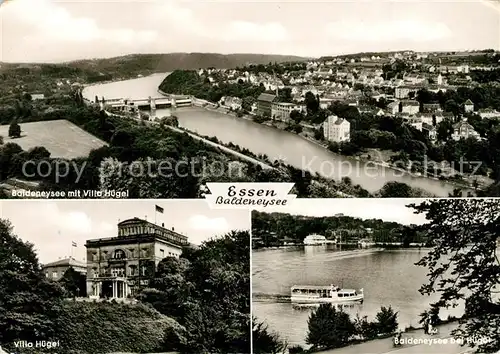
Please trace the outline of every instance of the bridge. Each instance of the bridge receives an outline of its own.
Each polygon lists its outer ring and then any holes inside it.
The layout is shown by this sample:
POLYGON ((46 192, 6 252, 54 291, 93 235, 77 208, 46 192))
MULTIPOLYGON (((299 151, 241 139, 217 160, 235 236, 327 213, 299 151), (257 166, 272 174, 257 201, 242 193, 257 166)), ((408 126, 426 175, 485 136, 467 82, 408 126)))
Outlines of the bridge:
POLYGON ((192 106, 193 104, 193 98, 190 96, 186 96, 168 95, 170 96, 152 97, 138 99, 116 98, 102 98, 99 103, 102 109, 106 107, 116 108, 125 111, 151 110, 192 106))

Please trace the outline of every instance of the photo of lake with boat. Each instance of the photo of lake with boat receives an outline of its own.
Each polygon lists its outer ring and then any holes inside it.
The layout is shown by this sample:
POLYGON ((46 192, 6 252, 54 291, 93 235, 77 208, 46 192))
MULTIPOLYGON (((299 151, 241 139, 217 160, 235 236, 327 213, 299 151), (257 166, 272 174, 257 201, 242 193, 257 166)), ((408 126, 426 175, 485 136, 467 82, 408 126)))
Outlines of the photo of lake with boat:
MULTIPOLYGON (((468 285, 456 290, 469 300, 453 299, 449 308, 437 306, 448 283, 441 289, 438 284, 440 280, 459 277, 460 281, 471 275, 459 263, 459 259, 449 256, 453 252, 468 254, 473 268, 472 258, 479 257, 476 247, 482 247, 492 255, 500 251, 500 227, 490 224, 490 233, 476 234, 480 227, 472 220, 498 220, 500 213, 500 200, 460 199, 340 199, 334 200, 319 199, 315 200, 297 200, 288 208, 270 212, 253 211, 252 216, 252 312, 254 319, 254 352, 269 352, 269 348, 262 349, 263 344, 256 343, 255 324, 263 326, 289 353, 315 353, 325 351, 329 353, 384 353, 395 350, 391 335, 401 332, 404 338, 444 338, 448 341, 456 341, 451 332, 458 327, 458 319, 465 314, 466 302, 479 295, 468 285), (337 315, 342 314, 344 321, 339 324, 315 317, 324 308, 332 307, 337 315), (438 279, 429 294, 420 294, 421 287, 429 285, 429 272, 435 272, 438 279), (438 264, 445 264, 451 260, 452 266, 438 276, 438 264), (331 332, 337 332, 337 337, 329 342, 325 339, 331 332), (314 328, 325 328, 325 333, 314 333, 314 328), (339 334, 352 326, 352 333, 339 334), (477 245, 478 238, 483 238, 484 244, 477 245), (437 259, 436 267, 432 265, 431 259, 437 259)), ((397 344, 402 352, 415 352, 421 346, 424 353, 462 353, 465 349, 454 342, 454 345, 440 346, 397 344)), ((485 297, 498 305, 498 293, 493 292, 485 297)), ((483 265, 488 269, 498 269, 498 261, 492 257, 490 266, 483 265)), ((493 276, 489 279, 493 288, 498 288, 499 280, 493 276)))

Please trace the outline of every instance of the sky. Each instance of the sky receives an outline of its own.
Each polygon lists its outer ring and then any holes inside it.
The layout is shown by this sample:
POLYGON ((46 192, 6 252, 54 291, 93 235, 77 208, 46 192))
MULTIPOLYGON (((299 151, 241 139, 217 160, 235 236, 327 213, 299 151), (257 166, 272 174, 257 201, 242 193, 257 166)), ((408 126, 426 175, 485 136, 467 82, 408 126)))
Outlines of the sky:
POLYGON ((165 0, 88 0, 84 1, 26 0, 9 0, 0 5, 0 61, 15 62, 54 62, 88 58, 109 57, 136 53, 198 52, 283 54, 313 57, 369 51, 411 50, 422 51, 439 51, 500 48, 500 6, 498 0, 333 0, 324 1, 214 0, 181 1, 165 0))
POLYGON ((10 200, 0 202, 0 218, 9 220, 13 224, 14 233, 24 241, 28 241, 34 244, 41 262, 46 263, 71 256, 79 260, 84 260, 86 250, 84 245, 87 239, 92 239, 117 236, 117 222, 136 217, 145 218, 153 223, 155 219, 155 204, 165 209, 163 214, 156 213, 156 224, 164 223, 167 228, 174 227, 175 231, 188 236, 189 242, 197 244, 214 237, 222 235, 233 230, 250 230, 250 216, 248 210, 211 210, 205 200, 59 200, 55 201, 35 200, 10 200), (77 244, 76 248, 71 246, 73 241, 77 244))
POLYGON ((267 212, 275 212, 286 213, 296 215, 321 217, 322 216, 332 216, 341 213, 347 216, 357 217, 363 219, 380 219, 386 221, 396 222, 407 225, 410 224, 423 224, 427 221, 424 214, 414 214, 413 209, 406 207, 410 204, 419 204, 424 200, 420 199, 414 199, 390 198, 378 199, 370 198, 366 199, 362 198, 358 199, 354 198, 340 198, 338 199, 295 199, 286 207, 267 207, 258 211, 267 212))

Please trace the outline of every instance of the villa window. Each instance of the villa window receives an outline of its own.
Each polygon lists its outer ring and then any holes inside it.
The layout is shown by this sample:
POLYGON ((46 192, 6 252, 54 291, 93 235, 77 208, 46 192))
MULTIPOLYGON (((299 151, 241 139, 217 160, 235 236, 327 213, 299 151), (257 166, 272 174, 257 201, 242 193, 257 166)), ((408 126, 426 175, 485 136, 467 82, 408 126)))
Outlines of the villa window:
POLYGON ((114 257, 112 258, 118 259, 122 259, 126 258, 125 256, 125 252, 122 250, 115 250, 114 255, 114 257))
POLYGON ((162 249, 160 249, 160 256, 163 258, 165 255, 165 251, 162 249))
POLYGON ((92 253, 92 259, 93 261, 97 261, 98 260, 97 253, 93 252, 95 253, 92 253))
POLYGON ((53 279, 57 278, 58 274, 57 271, 53 271, 52 276, 53 279))
POLYGON ((112 268, 111 271, 112 276, 115 277, 120 277, 124 276, 124 269, 122 268, 112 268))

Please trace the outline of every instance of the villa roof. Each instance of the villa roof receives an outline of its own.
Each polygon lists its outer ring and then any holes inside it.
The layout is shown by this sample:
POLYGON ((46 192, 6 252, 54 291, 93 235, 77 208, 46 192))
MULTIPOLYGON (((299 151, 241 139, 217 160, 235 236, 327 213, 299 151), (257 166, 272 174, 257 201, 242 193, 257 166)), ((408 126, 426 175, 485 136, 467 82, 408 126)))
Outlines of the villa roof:
POLYGON ((73 259, 75 258, 69 257, 71 258, 60 259, 60 260, 43 265, 43 268, 53 267, 62 266, 67 266, 86 267, 86 263, 73 259))

